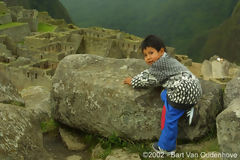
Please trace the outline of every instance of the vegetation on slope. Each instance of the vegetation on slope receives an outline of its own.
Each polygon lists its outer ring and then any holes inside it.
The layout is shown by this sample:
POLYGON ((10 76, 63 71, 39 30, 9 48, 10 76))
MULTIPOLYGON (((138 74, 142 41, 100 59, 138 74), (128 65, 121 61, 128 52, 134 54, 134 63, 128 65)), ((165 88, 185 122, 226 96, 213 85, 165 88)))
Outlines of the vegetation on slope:
POLYGON ((39 11, 46 11, 54 18, 60 19, 64 19, 67 23, 71 23, 72 22, 70 17, 67 11, 64 7, 59 1, 60 0, 2 0, 9 6, 14 6, 18 5, 22 6, 27 9, 36 9, 39 11))
POLYGON ((239 54, 240 46, 239 40, 240 42, 240 27, 239 23, 240 15, 240 2, 239 2, 234 9, 232 16, 228 19, 223 22, 220 26, 214 29, 213 29, 204 35, 204 34, 198 37, 192 44, 189 50, 189 52, 195 53, 197 59, 200 61, 207 59, 214 55, 218 55, 229 60, 229 61, 239 63, 240 65, 240 58, 239 54))
POLYGON ((0 26, 0 30, 13 27, 18 26, 25 24, 27 23, 11 22, 13 23, 9 23, 1 25, 0 26))
POLYGON ((39 23, 38 26, 38 32, 53 32, 56 28, 56 26, 48 24, 43 23, 39 23))
POLYGON ((132 1, 122 0, 115 1, 107 0, 64 0, 60 0, 68 10, 74 22, 81 27, 98 26, 108 28, 117 29, 143 37, 149 34, 155 34, 161 37, 166 43, 169 46, 175 47, 178 52, 182 52, 182 54, 186 54, 190 45, 194 38, 217 26, 230 16, 236 2, 235 0, 182 0, 130 0, 132 1))

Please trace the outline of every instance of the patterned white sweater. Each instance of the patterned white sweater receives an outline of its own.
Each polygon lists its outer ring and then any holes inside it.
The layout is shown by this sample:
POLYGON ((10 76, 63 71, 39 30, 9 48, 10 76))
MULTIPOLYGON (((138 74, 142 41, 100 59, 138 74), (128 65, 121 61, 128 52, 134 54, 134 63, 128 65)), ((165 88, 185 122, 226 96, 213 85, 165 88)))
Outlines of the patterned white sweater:
POLYGON ((168 54, 164 53, 164 55, 152 64, 150 68, 145 70, 136 76, 132 79, 131 84, 134 88, 144 88, 162 86, 167 90, 167 99, 169 104, 176 108, 181 109, 188 109, 192 107, 198 103, 198 101, 202 94, 202 90, 201 85, 199 81, 185 66, 175 59, 169 56, 168 54))

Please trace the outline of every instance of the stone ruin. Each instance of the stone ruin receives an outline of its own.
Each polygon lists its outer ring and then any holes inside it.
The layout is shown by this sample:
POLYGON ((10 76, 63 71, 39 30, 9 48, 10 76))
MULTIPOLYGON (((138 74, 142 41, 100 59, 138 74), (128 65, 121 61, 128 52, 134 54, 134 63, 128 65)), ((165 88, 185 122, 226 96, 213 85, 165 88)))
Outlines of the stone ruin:
POLYGON ((36 10, 31 10, 25 9, 21 6, 12 6, 14 7, 9 7, 9 8, 11 12, 12 21, 15 22, 19 22, 28 23, 30 28, 31 32, 36 32, 38 29, 38 19, 37 21, 38 11, 36 10))
POLYGON ((203 61, 201 69, 202 77, 205 80, 210 80, 214 81, 218 83, 225 84, 234 77, 236 77, 237 73, 239 70, 239 66, 236 65, 231 63, 225 59, 221 58, 217 56, 214 56, 209 59, 210 60, 205 60, 203 61))
MULTIPOLYGON (((35 10, 28 10, 18 6, 7 8, 4 2, 0 2, 1 13, 2 12, 4 16, 0 17, 0 22, 7 24, 15 22, 20 23, 25 27, 19 27, 19 26, 2 29, 0 29, 0 64, 1 72, 3 72, 15 81, 15 85, 20 89, 33 84, 41 84, 45 86, 50 86, 52 77, 58 64, 65 56, 75 54, 95 54, 100 56, 123 59, 124 58, 132 58, 143 59, 140 47, 141 42, 143 39, 139 37, 115 30, 97 27, 81 28, 75 26, 71 24, 67 24, 62 20, 56 20, 50 17, 47 12, 39 12, 35 10), (38 28, 38 23, 43 23, 57 26, 54 32, 36 32, 38 28)), ((228 74, 232 77, 230 72, 234 72, 227 61, 220 62, 214 61, 205 61, 201 68, 203 79, 228 79, 228 74), (227 68, 229 68, 229 74, 226 73, 227 68)), ((167 47, 167 51, 169 54, 188 67, 192 67, 192 59, 185 55, 176 54, 175 49, 171 47, 167 47)))
POLYGON ((0 3, 0 25, 6 24, 12 22, 11 14, 9 13, 9 9, 7 7, 5 3, 1 2, 0 3))
MULTIPOLYGON (((13 7, 7 8, 3 2, 0 2, 0 74, 5 75, 20 90, 32 86, 43 86, 49 89, 52 87, 52 78, 59 63, 65 56, 77 54, 95 54, 105 57, 109 57, 121 59, 126 58, 136 58, 143 59, 140 48, 139 48, 142 38, 115 30, 94 27, 88 28, 79 28, 71 24, 67 24, 62 20, 55 20, 50 17, 47 12, 38 12, 35 10, 27 10, 21 7, 13 7), (57 26, 54 32, 37 32, 39 22, 57 26), (5 28, 1 28, 3 25, 14 23, 15 21, 21 25, 5 28)), ((225 84, 231 77, 240 76, 240 72, 239 66, 232 64, 226 60, 216 56, 209 60, 205 60, 201 66, 201 72, 203 80, 211 80, 221 84, 225 84)), ((212 82, 205 81, 205 85, 206 94, 199 106, 201 108, 208 103, 210 107, 206 107, 207 111, 203 112, 207 120, 203 122, 209 125, 209 114, 214 119, 220 110, 221 102, 220 98, 221 88, 217 83, 217 93, 212 82)), ((194 64, 188 56, 184 55, 177 55, 174 48, 167 47, 168 53, 186 66, 191 68, 194 64)), ((101 80, 105 86, 105 79, 101 79, 88 78, 99 84, 99 80, 101 80)), ((239 100, 233 105, 234 111, 238 111, 239 100)), ((129 67, 125 65, 119 68, 121 72, 129 67)), ((72 86, 73 92, 68 92, 72 94, 76 90, 72 86)), ((66 72, 66 74, 72 74, 76 72, 66 72)), ((221 141, 222 145, 225 145, 225 141, 221 141)), ((63 74, 59 70, 58 75, 63 74)), ((109 72, 103 75, 109 76, 109 72)), ((148 115, 152 118, 152 112, 148 115)), ((235 146, 235 140, 231 141, 235 146)), ((231 118, 228 123, 231 124, 231 118)), ((220 120, 219 125, 223 122, 220 120)), ((134 92, 131 96, 135 96, 134 92)), ((64 98, 68 98, 64 94, 64 98)), ((226 117, 223 113, 222 117, 226 117)), ((189 131, 193 131, 191 127, 189 131)), ((93 101, 94 106, 96 101, 93 101)), ((228 133, 227 128, 225 133, 228 133)), ((229 90, 232 92, 231 87, 229 90)), ((76 66, 80 64, 76 63, 76 66)), ((97 76, 93 74, 95 78, 97 76)), ((72 82, 68 87, 72 85, 72 82)), ((232 88, 238 88, 234 86, 232 88)))
POLYGON ((0 16, 0 25, 2 25, 0 29, 0 34, 6 34, 17 42, 23 41, 23 38, 31 34, 31 32, 36 32, 38 28, 38 19, 37 21, 38 11, 36 10, 31 10, 25 9, 22 7, 21 6, 7 7, 5 3, 4 2, 0 2, 0 11, 1 9, 0 16))

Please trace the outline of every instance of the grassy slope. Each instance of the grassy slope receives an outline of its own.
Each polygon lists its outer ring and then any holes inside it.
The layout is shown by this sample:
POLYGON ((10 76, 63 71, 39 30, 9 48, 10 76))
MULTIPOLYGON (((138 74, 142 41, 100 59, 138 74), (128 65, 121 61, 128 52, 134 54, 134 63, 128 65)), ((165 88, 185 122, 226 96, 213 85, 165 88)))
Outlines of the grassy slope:
POLYGON ((60 19, 64 19, 67 23, 71 23, 72 22, 70 16, 69 16, 67 11, 64 7, 59 0, 2 0, 9 6, 20 5, 25 7, 23 8, 32 9, 36 9, 40 11, 46 11, 54 18, 60 19))
POLYGON ((56 26, 43 23, 39 23, 38 26, 38 32, 53 32, 56 28, 56 26))
POLYGON ((13 27, 18 26, 25 24, 27 23, 23 23, 13 22, 11 23, 0 25, 0 30, 13 27))

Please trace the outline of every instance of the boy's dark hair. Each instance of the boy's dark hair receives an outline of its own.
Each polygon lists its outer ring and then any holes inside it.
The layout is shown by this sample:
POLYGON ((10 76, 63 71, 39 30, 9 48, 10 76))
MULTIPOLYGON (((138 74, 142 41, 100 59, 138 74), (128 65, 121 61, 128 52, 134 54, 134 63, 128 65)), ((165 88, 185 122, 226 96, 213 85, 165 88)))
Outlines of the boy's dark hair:
POLYGON ((157 49, 155 50, 160 51, 161 48, 164 48, 164 51, 167 52, 166 49, 166 48, 162 40, 156 36, 152 35, 148 35, 142 42, 141 45, 141 49, 143 53, 143 50, 147 48, 147 47, 151 47, 157 49))

